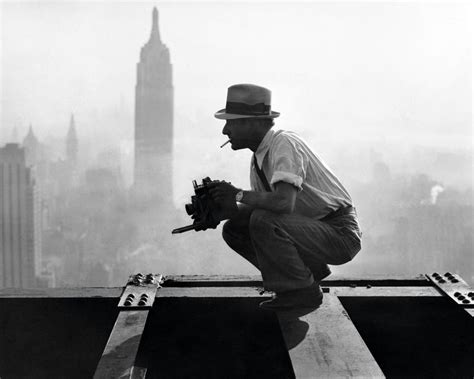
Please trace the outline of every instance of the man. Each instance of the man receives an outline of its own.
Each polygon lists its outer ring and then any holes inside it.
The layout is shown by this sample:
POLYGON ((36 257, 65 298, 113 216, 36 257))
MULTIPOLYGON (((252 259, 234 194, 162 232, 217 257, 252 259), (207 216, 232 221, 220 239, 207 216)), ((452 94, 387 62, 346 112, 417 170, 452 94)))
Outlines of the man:
POLYGON ((249 261, 261 271, 265 289, 276 293, 273 298, 260 304, 261 308, 279 311, 291 310, 297 308, 313 310, 321 304, 323 295, 319 285, 320 281, 331 273, 327 264, 339 265, 350 261, 361 248, 361 234, 352 200, 345 188, 332 172, 298 135, 291 132, 273 130, 274 120, 280 113, 271 110, 271 93, 268 89, 250 84, 237 84, 228 88, 226 108, 215 113, 216 118, 226 120, 222 133, 228 136, 233 150, 250 149, 253 153, 250 176, 251 191, 243 190, 223 181, 211 186, 210 194, 221 209, 216 216, 220 221, 228 219, 223 228, 223 238, 230 247, 249 261))

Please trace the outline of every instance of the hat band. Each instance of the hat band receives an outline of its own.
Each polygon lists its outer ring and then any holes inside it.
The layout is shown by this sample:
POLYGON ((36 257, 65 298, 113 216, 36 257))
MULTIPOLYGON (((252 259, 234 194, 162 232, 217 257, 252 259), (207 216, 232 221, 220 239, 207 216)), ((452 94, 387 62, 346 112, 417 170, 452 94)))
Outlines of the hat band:
POLYGON ((251 105, 243 103, 237 102, 226 102, 226 113, 234 114, 249 115, 253 115, 257 116, 262 115, 269 115, 271 109, 270 105, 266 105, 263 103, 259 103, 251 105))

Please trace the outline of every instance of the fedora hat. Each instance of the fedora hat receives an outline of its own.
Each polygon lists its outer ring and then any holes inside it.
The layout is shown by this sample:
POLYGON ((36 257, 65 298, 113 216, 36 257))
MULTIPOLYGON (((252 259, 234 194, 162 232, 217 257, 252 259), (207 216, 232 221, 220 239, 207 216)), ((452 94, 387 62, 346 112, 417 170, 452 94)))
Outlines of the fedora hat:
POLYGON ((228 88, 226 105, 225 109, 222 109, 215 113, 215 117, 219 119, 259 118, 276 118, 281 114, 271 110, 271 91, 263 87, 251 84, 236 84, 228 88))

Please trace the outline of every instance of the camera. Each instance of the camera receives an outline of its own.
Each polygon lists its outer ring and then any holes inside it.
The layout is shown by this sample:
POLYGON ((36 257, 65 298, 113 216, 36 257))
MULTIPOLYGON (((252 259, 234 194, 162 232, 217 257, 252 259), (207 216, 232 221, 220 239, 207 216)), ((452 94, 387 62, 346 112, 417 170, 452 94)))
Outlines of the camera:
POLYGON ((215 229, 220 222, 215 220, 212 214, 212 211, 217 208, 209 192, 209 183, 218 182, 220 181, 213 181, 208 177, 207 177, 202 180, 202 184, 197 184, 196 180, 193 180, 193 185, 195 193, 191 198, 191 203, 185 204, 185 212, 194 220, 193 224, 172 230, 172 234, 180 233, 192 230, 198 231, 205 230, 209 228, 215 229))

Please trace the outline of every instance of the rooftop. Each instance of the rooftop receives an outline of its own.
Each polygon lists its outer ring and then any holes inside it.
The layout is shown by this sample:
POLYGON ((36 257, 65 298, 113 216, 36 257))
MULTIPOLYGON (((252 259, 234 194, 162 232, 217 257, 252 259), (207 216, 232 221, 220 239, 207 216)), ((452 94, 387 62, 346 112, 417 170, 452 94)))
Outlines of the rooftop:
POLYGON ((248 276, 179 276, 165 277, 160 286, 127 284, 126 288, 0 289, 0 377, 60 377, 76 378, 144 377, 148 378, 199 377, 281 378, 417 376, 452 377, 472 377, 474 370, 473 292, 460 277, 446 273, 437 276, 433 274, 407 278, 339 278, 323 281, 324 301, 318 310, 298 318, 260 310, 257 304, 271 294, 263 292, 261 278, 248 276), (144 291, 152 295, 145 306, 125 306, 123 302, 134 297, 142 299, 144 291))

